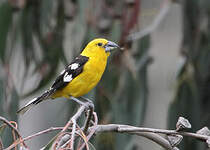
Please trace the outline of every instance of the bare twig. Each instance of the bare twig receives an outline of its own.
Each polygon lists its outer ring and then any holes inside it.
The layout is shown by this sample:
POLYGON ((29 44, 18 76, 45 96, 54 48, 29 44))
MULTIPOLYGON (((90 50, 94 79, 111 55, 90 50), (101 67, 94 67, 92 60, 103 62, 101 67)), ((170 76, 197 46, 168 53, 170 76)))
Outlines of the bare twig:
POLYGON ((88 141, 88 140, 85 134, 79 126, 78 125, 79 132, 80 130, 81 135, 79 134, 82 138, 84 142, 85 146, 86 144, 86 149, 89 150, 88 141))
POLYGON ((113 124, 109 124, 107 125, 97 125, 96 133, 101 132, 108 132, 112 131, 122 133, 126 132, 127 133, 145 132, 159 133, 162 134, 171 135, 175 135, 173 134, 179 135, 191 137, 204 141, 206 141, 209 137, 210 136, 198 134, 189 132, 185 132, 181 131, 182 132, 178 132, 175 130, 158 129, 150 128, 145 128, 132 126, 128 125, 113 124))
MULTIPOLYGON (((22 142, 29 140, 35 137, 39 136, 43 134, 47 134, 46 133, 58 130, 62 130, 65 128, 63 127, 52 127, 47 129, 34 134, 21 139, 22 140, 18 140, 11 145, 7 148, 4 150, 9 150, 13 148, 22 142)), ((67 128, 70 129, 72 128, 67 128)))
MULTIPOLYGON (((111 132, 124 133, 133 134, 135 135, 144 137, 153 141, 165 148, 171 150, 174 148, 169 142, 168 140, 158 134, 173 135, 180 135, 185 136, 192 137, 196 139, 201 140, 205 142, 209 139, 210 139, 210 136, 201 134, 188 132, 172 130, 159 129, 149 128, 138 127, 127 125, 116 124, 98 125, 98 121, 96 113, 94 112, 93 114, 94 118, 94 122, 93 126, 89 127, 88 134, 87 138, 81 135, 85 141, 84 142, 78 149, 80 150, 84 148, 84 146, 87 146, 87 141, 95 134, 106 132, 111 132)), ((47 129, 32 135, 16 141, 9 147, 6 150, 12 149, 13 148, 22 142, 29 140, 34 137, 53 131, 58 130, 68 130, 66 129, 72 130, 72 128, 60 127, 52 127, 48 129, 47 129)), ((75 130, 75 134, 79 134, 78 131, 75 130)), ((71 138, 71 144, 73 141, 71 136, 71 138)))
POLYGON ((142 132, 138 130, 137 131, 133 129, 135 129, 139 127, 135 127, 127 125, 111 124, 107 124, 109 125, 98 125, 95 127, 91 127, 90 130, 91 132, 93 128, 94 132, 95 130, 95 134, 99 133, 108 132, 115 132, 122 133, 135 134, 135 135, 144 137, 153 141, 165 148, 170 150, 174 149, 173 148, 170 144, 168 140, 167 140, 161 136, 155 133, 152 133, 146 132, 143 130, 148 128, 141 128, 142 130, 142 132))
POLYGON ((58 143, 54 143, 54 148, 52 148, 58 150, 59 148, 63 148, 67 146, 65 145, 68 145, 71 138, 71 135, 67 132, 68 133, 65 132, 63 136, 59 139, 58 143))
MULTIPOLYGON (((0 121, 2 121, 12 129, 12 131, 13 131, 17 134, 20 139, 22 139, 22 137, 17 129, 17 128, 14 127, 8 120, 3 117, 0 116, 0 121)), ((23 146, 27 148, 26 144, 23 142, 22 141, 23 146)), ((13 137, 15 136, 14 134, 13 137)), ((12 123, 14 123, 13 121, 12 123)))
MULTIPOLYGON (((93 136, 96 131, 98 122, 98 118, 96 113, 94 112, 93 111, 94 121, 94 125, 93 125, 91 130, 90 128, 90 131, 87 137, 87 141, 89 141, 89 139, 93 136)), ((85 146, 85 143, 82 144, 84 145, 80 145, 82 146, 78 148, 78 150, 82 150, 85 146)))
POLYGON ((84 111, 85 110, 85 106, 84 105, 80 107, 77 112, 67 123, 63 129, 62 132, 65 132, 70 125, 71 125, 73 119, 74 120, 75 120, 79 118, 84 111))
POLYGON ((3 117, 0 116, 0 120, 4 122, 6 124, 13 130, 14 130, 19 137, 21 137, 20 133, 19 132, 8 120, 3 117))
MULTIPOLYGON (((86 104, 81 106, 80 106, 78 110, 74 115, 67 123, 64 127, 52 127, 24 138, 22 138, 16 128, 8 121, 4 118, 0 116, 0 120, 4 121, 6 125, 7 124, 17 133, 19 137, 13 144, 9 146, 6 150, 9 150, 24 142, 42 134, 57 130, 61 130, 61 131, 58 136, 54 142, 54 146, 55 150, 58 142, 63 143, 64 144, 58 144, 58 148, 69 148, 72 150, 74 149, 75 137, 79 137, 83 139, 82 143, 78 142, 77 149, 81 150, 86 146, 87 149, 89 149, 88 144, 88 142, 93 135, 96 134, 106 132, 110 132, 125 133, 144 137, 151 140, 155 142, 166 149, 171 150, 177 149, 175 146, 179 144, 181 141, 183 136, 193 137, 194 138, 205 142, 210 145, 210 136, 208 132, 206 132, 210 130, 208 128, 203 128, 201 133, 200 129, 199 132, 195 133, 177 130, 156 129, 152 128, 135 127, 130 125, 116 124, 98 125, 98 120, 97 115, 93 110, 94 107, 91 107, 91 104, 88 102, 83 104, 86 104), (86 108, 90 108, 89 113, 84 124, 84 127, 81 129, 77 122, 83 112, 85 112, 86 108), (171 138, 165 138, 159 134, 168 135, 166 136, 171 138), (64 138, 66 134, 71 135, 67 138, 64 138), (175 137, 180 137, 179 139, 175 139, 175 137), (71 123, 72 127, 70 128, 71 123), (91 119, 92 117, 93 115, 93 119, 91 119), (205 129, 205 133, 203 130, 205 129), (88 131, 86 132, 83 131, 88 131)), ((188 120, 182 117, 185 121, 185 123, 189 121, 188 120)))
POLYGON ((89 109, 88 114, 87 118, 85 122, 84 129, 84 133, 85 135, 89 127, 91 120, 94 110, 94 109, 93 105, 89 105, 90 107, 89 106, 90 110, 89 109))
MULTIPOLYGON (((167 149, 172 149, 172 147, 170 143, 164 138, 157 134, 157 133, 161 134, 172 135, 179 135, 191 137, 201 140, 205 142, 210 138, 210 136, 198 134, 197 133, 185 132, 182 131, 178 132, 175 130, 156 129, 150 128, 146 128, 136 127, 128 125, 113 124, 110 124, 106 125, 97 125, 96 129, 95 134, 102 132, 116 132, 121 133, 136 134, 136 135, 145 137, 157 143, 167 149)), ((90 131, 92 127, 93 128, 92 126, 90 129, 90 131)))
POLYGON ((87 108, 89 108, 89 113, 86 121, 85 123, 84 132, 85 134, 88 129, 90 123, 94 108, 94 106, 92 102, 89 102, 91 101, 87 99, 82 97, 83 100, 84 98, 87 102, 84 103, 77 99, 78 98, 72 97, 70 98, 82 105, 80 107, 78 110, 75 115, 71 118, 70 119, 61 132, 64 132, 71 124, 72 123, 71 141, 71 144, 70 149, 73 150, 74 148, 74 142, 76 129, 77 121, 82 114, 85 110, 87 108))

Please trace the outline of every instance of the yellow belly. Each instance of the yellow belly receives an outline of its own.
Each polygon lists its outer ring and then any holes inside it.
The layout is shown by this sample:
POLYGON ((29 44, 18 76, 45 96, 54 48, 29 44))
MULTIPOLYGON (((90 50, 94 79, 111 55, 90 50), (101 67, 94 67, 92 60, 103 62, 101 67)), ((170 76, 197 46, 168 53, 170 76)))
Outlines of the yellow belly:
POLYGON ((96 60, 92 61, 93 60, 90 60, 84 65, 83 72, 81 73, 76 77, 65 87, 61 90, 56 91, 55 94, 52 95, 52 98, 62 97, 66 97, 68 98, 69 96, 78 97, 82 96, 86 94, 95 87, 100 80, 104 72, 106 65, 106 61, 101 61, 100 59, 97 63, 96 60), (97 64, 100 63, 100 65, 97 64))

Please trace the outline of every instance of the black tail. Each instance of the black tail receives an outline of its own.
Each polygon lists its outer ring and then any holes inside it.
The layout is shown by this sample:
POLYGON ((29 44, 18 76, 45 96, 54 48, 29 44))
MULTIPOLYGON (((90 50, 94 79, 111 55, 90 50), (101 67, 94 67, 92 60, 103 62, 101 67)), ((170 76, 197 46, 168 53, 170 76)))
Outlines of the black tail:
POLYGON ((23 114, 31 108, 41 102, 49 98, 54 92, 54 91, 55 90, 51 89, 49 90, 48 90, 42 94, 42 95, 38 97, 33 99, 30 101, 23 107, 19 110, 18 109, 17 113, 22 114, 23 114))

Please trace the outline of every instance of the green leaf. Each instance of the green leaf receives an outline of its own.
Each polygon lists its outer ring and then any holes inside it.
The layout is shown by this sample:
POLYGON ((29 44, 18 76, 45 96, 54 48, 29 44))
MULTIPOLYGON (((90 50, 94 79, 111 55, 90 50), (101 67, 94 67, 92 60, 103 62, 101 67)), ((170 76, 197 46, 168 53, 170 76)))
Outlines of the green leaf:
POLYGON ((58 134, 52 138, 47 145, 46 145, 42 148, 40 149, 43 150, 52 150, 52 147, 54 142, 57 138, 59 134, 58 134))
MULTIPOLYGON (((5 82, 0 80, 0 114, 9 120, 17 121, 17 115, 16 111, 18 110, 18 105, 19 99, 15 89, 9 89, 12 91, 9 91, 9 92, 11 96, 8 96, 12 99, 8 99, 8 101, 7 102, 5 99, 5 82), (8 103, 9 100, 12 103, 8 103), (5 109, 5 106, 7 106, 7 109, 5 109)), ((11 130, 10 128, 3 129, 2 127, 2 131, 5 131, 0 133, 2 137, 2 140, 4 144, 4 146, 9 146, 13 141, 11 130)), ((2 78, 6 80, 8 79, 2 78)))
POLYGON ((29 7, 29 6, 23 9, 20 20, 21 22, 21 34, 23 50, 24 57, 26 66, 28 67, 31 61, 35 59, 34 51, 35 51, 33 44, 32 35, 33 37, 33 28, 35 20, 35 16, 33 11, 34 11, 33 7, 29 7))
POLYGON ((120 39, 121 33, 122 31, 121 26, 122 28, 120 20, 116 20, 116 18, 113 22, 111 30, 110 34, 111 32, 111 40, 115 41, 116 42, 120 39))
POLYGON ((7 1, 3 3, 0 6, 0 58, 4 63, 5 59, 5 55, 6 47, 8 32, 10 28, 12 21, 12 9, 8 2, 7 1))

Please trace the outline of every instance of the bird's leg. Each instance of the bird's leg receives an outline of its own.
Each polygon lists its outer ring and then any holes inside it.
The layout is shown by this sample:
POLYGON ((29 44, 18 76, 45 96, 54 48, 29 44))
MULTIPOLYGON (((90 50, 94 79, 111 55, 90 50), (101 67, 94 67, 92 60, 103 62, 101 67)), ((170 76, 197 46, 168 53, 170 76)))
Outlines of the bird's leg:
MULTIPOLYGON (((85 111, 86 119, 84 124, 83 129, 84 134, 87 134, 88 129, 90 125, 94 110, 94 105, 92 101, 86 98, 82 97, 76 98, 71 96, 70 98, 79 104, 83 106, 85 106, 86 109, 83 111, 85 111), (80 101, 82 100, 86 102, 84 102, 80 101)), ((73 132, 74 127, 72 130, 73 132)), ((79 144, 81 142, 80 140, 79 144)))
POLYGON ((85 103, 87 103, 89 107, 88 110, 89 111, 86 111, 87 118, 86 119, 84 126, 84 133, 86 134, 90 125, 91 120, 93 115, 94 109, 94 105, 92 101, 87 98, 83 97, 79 97, 82 99, 88 102, 85 103))
POLYGON ((89 103, 93 103, 91 100, 82 96, 81 95, 80 99, 89 103))
POLYGON ((89 99, 81 96, 80 98, 79 96, 80 100, 81 100, 85 101, 88 106, 88 108, 85 112, 85 115, 90 117, 90 113, 92 117, 92 114, 94 110, 94 106, 93 102, 89 99))
POLYGON ((79 99, 71 96, 71 99, 78 103, 78 104, 82 105, 86 107, 85 114, 87 118, 84 125, 84 133, 86 133, 91 121, 94 110, 94 106, 93 102, 89 99, 84 97, 79 97, 79 99), (84 102, 80 101, 82 100, 86 102, 84 102))
POLYGON ((80 99, 87 102, 89 107, 89 109, 93 109, 94 111, 94 106, 93 102, 89 99, 81 96, 80 99))
POLYGON ((82 105, 86 107, 85 114, 86 116, 90 116, 88 115, 89 111, 92 112, 94 111, 94 105, 92 101, 87 98, 83 97, 76 98, 72 96, 70 96, 70 99, 74 100, 76 102, 81 105, 82 105), (82 102, 81 100, 85 101, 87 102, 82 102))
POLYGON ((93 109, 94 111, 94 105, 92 101, 90 99, 83 97, 76 98, 72 96, 70 96, 70 99, 74 100, 76 102, 81 105, 83 105, 88 109, 93 109), (84 101, 86 102, 83 102, 84 101))
POLYGON ((76 98, 72 96, 70 96, 70 100, 71 99, 78 103, 78 104, 86 106, 86 104, 78 99, 79 98, 76 98))

